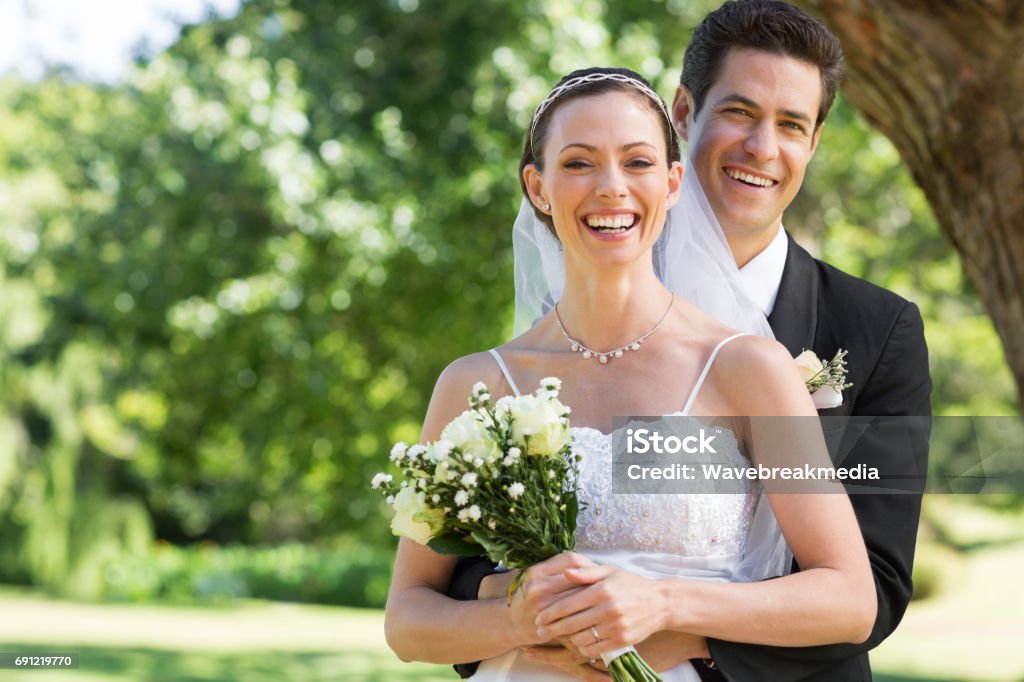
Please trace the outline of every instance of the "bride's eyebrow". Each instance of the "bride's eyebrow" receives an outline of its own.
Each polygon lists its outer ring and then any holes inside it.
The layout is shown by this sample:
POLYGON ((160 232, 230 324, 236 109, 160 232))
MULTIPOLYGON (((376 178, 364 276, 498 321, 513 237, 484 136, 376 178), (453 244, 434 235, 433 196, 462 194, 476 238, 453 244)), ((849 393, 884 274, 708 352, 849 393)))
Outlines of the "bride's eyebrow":
MULTIPOLYGON (((558 153, 561 153, 571 148, 581 148, 592 153, 598 151, 598 147, 589 144, 578 142, 572 142, 565 145, 558 153)), ((643 141, 637 141, 622 145, 621 150, 628 151, 634 148, 642 146, 649 147, 653 149, 656 149, 655 145, 649 142, 643 141)))

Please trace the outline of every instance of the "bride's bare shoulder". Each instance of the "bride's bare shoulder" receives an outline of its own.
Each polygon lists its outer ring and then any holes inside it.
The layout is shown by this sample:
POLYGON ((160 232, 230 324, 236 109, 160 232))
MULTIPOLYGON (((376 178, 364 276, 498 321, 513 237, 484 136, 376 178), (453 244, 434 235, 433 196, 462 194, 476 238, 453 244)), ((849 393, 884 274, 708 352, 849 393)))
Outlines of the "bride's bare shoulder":
POLYGON ((488 386, 493 393, 505 381, 497 361, 489 351, 485 351, 463 356, 453 361, 443 370, 436 383, 434 393, 435 399, 441 394, 447 395, 453 394, 458 396, 464 402, 471 392, 474 384, 481 381, 488 386))
POLYGON ((736 408, 745 414, 768 414, 780 409, 784 413, 810 411, 813 415, 813 408, 793 358, 782 344, 772 339, 752 335, 736 338, 723 347, 713 367, 714 380, 719 389, 736 408))
POLYGON ((424 422, 422 436, 423 440, 436 440, 445 425, 470 407, 468 401, 475 383, 483 382, 495 393, 495 387, 505 382, 495 359, 486 351, 461 357, 449 364, 442 372, 436 382, 424 422))

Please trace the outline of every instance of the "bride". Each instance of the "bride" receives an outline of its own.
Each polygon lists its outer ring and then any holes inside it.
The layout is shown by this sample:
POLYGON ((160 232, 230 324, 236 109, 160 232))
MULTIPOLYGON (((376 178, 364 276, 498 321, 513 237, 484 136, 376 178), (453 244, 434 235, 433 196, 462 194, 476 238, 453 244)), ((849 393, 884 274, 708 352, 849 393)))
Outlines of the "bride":
MULTIPOLYGON (((724 315, 709 316, 691 302, 704 295, 728 297, 729 277, 715 269, 732 260, 700 247, 700 227, 665 225, 668 207, 678 200, 696 203, 683 214, 700 216, 702 195, 679 161, 679 149, 664 103, 639 74, 623 69, 592 68, 568 74, 538 107, 527 135, 520 169, 523 191, 542 226, 561 244, 555 279, 539 286, 555 302, 527 331, 497 349, 456 359, 439 377, 423 424, 423 441, 437 440, 444 425, 463 411, 473 383, 484 380, 496 397, 536 385, 543 376, 562 379, 561 400, 571 407, 575 447, 584 454, 579 493, 587 508, 579 516, 577 550, 528 568, 524 597, 459 602, 444 596, 456 559, 401 538, 386 610, 386 637, 401 659, 445 663, 484 660, 473 680, 525 680, 608 679, 594 659, 631 643, 666 680, 699 680, 686 658, 698 657, 691 644, 698 636, 781 646, 799 646, 864 641, 874 624, 876 597, 866 553, 849 501, 844 494, 780 494, 753 485, 738 495, 611 495, 611 420, 616 415, 815 416, 815 409, 788 352, 771 338, 735 332, 744 322, 743 301, 733 301, 724 315), (670 268, 690 281, 668 289, 656 272, 655 260, 679 257, 691 266, 670 268), (789 565, 788 548, 799 563, 802 572, 775 579, 789 565)), ((730 454, 742 461, 771 465, 780 452, 751 423, 736 430, 730 454)), ((517 289, 537 284, 543 273, 533 272, 517 289)))

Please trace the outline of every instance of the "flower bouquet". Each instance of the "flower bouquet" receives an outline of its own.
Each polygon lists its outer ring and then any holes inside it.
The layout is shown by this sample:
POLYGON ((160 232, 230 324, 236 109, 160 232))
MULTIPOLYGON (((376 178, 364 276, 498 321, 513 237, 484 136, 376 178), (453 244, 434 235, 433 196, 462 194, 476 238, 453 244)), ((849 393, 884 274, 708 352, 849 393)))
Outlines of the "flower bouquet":
MULTIPOLYGON (((557 399, 561 384, 558 378, 544 378, 535 393, 515 397, 507 396, 493 403, 488 388, 479 382, 473 386, 469 409, 446 425, 438 442, 410 446, 400 442, 392 448, 390 458, 401 470, 400 481, 385 472, 374 475, 371 485, 382 492, 396 513, 390 525, 394 534, 407 537, 442 554, 484 555, 510 569, 522 569, 509 589, 509 600, 522 583, 527 567, 575 548, 576 520, 579 508, 577 489, 580 455, 572 452, 568 417, 570 410, 557 399)), ((660 682, 660 678, 632 647, 606 663, 615 682, 660 682)))

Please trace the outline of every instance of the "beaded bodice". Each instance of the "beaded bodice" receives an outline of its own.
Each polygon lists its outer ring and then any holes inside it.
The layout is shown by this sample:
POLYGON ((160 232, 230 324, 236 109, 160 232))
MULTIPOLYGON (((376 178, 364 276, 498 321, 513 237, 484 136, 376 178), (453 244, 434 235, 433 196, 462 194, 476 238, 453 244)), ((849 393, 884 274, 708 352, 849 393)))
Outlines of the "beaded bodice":
MULTIPOLYGON (((583 457, 580 467, 579 494, 581 502, 587 505, 579 513, 577 524, 577 547, 578 551, 615 549, 670 554, 682 557, 718 557, 743 556, 760 487, 748 483, 745 494, 612 494, 612 436, 591 428, 571 428, 575 448, 583 457)), ((740 450, 732 433, 726 430, 719 441, 726 446, 721 450, 728 465, 749 466, 749 460, 740 450)))

